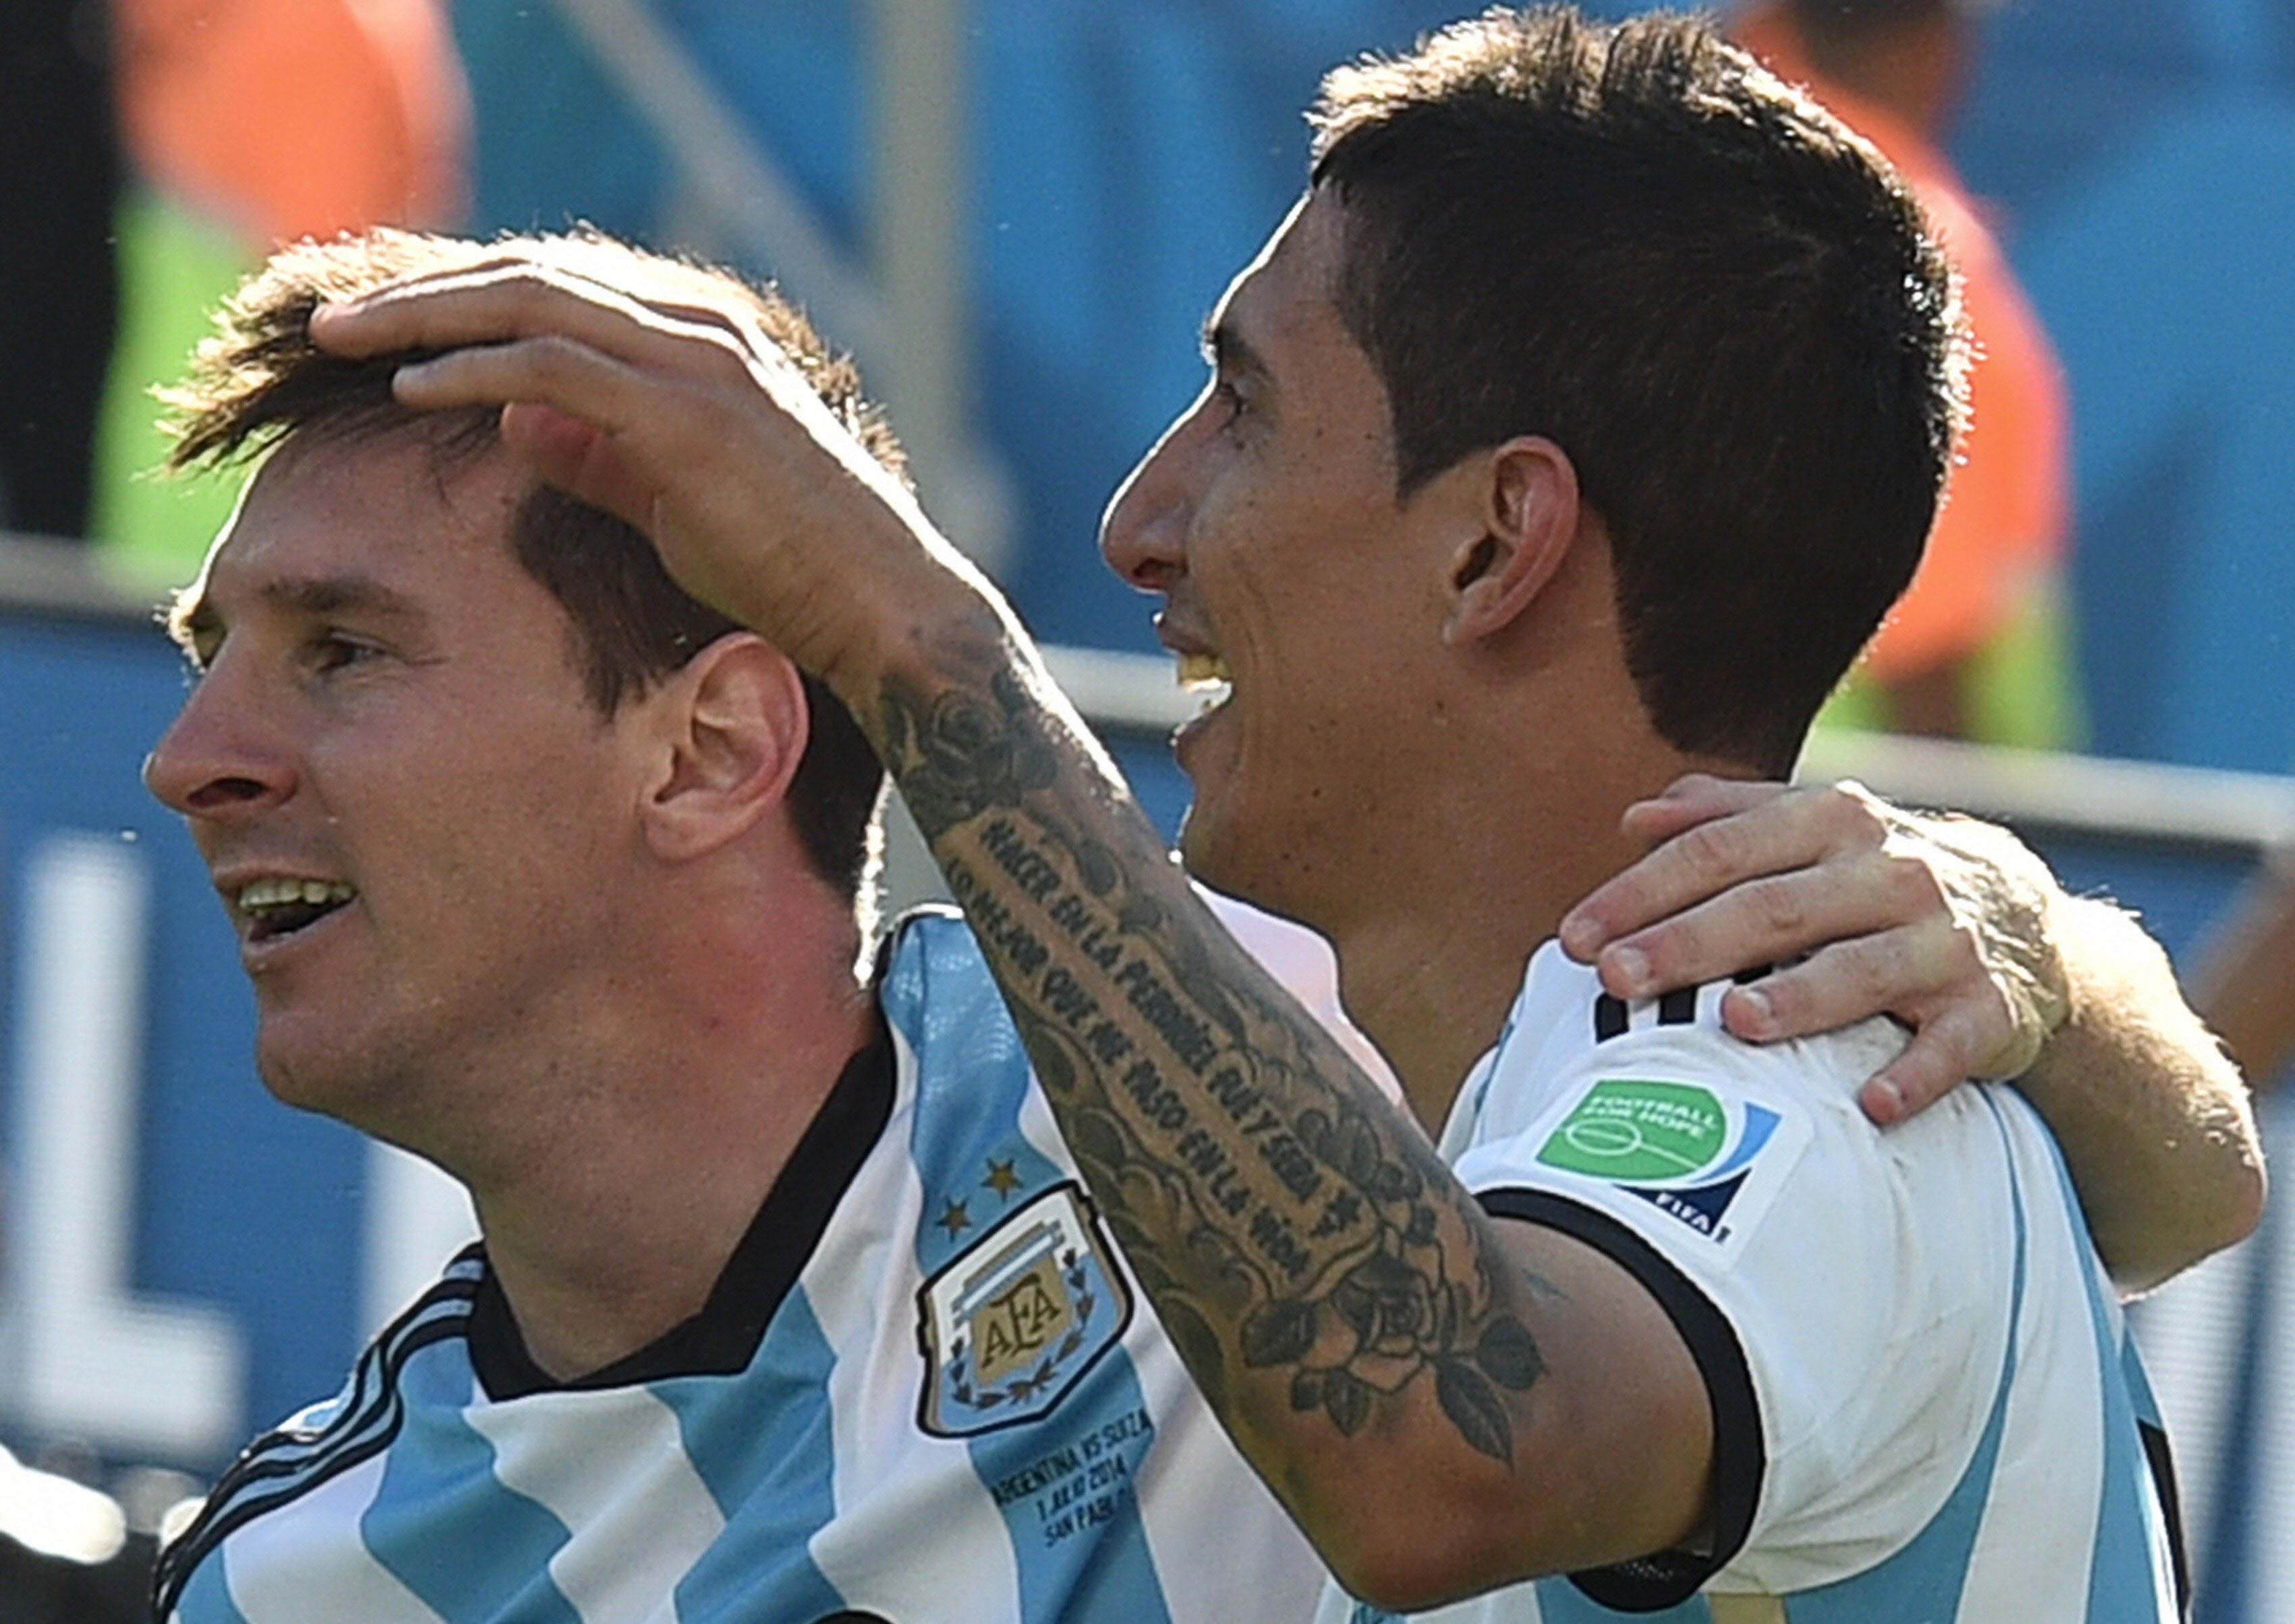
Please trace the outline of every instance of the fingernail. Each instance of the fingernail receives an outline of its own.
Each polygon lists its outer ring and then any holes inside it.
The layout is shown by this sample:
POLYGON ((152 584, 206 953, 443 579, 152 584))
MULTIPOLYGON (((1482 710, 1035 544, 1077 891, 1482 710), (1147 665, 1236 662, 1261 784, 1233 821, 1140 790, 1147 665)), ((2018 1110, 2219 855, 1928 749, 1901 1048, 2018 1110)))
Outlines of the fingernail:
POLYGON ((1902 1119, 1906 1114, 1906 1101, 1900 1089, 1891 1079, 1881 1075, 1870 1080, 1866 1085, 1867 1113, 1883 1123, 1892 1123, 1902 1119))
POLYGON ((1589 918, 1573 914, 1562 922, 1557 934, 1562 946, 1570 956, 1581 961, 1589 960, 1600 946, 1600 933, 1597 926, 1589 918))
POLYGON ((1622 947, 1612 950, 1607 961, 1615 979, 1623 983, 1625 991, 1629 995, 1639 996, 1649 983, 1650 967, 1646 955, 1637 948, 1622 947))
POLYGON ((1744 987, 1736 990, 1741 1014, 1741 1023, 1756 1033, 1766 1032, 1773 1025, 1775 1018, 1774 1008, 1768 994, 1756 988, 1744 987))

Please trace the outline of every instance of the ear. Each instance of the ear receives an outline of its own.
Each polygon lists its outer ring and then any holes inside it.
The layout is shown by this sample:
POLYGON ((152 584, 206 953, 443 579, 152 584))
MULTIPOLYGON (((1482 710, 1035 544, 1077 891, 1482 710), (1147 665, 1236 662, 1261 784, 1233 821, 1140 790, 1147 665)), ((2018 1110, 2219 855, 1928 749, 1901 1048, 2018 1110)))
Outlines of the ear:
POLYGON ((1452 554, 1448 588, 1450 608, 1443 626, 1444 642, 1456 646, 1492 636, 1512 624, 1555 575, 1579 529, 1580 509, 1574 467, 1558 445, 1540 437, 1517 437, 1480 458, 1478 531, 1452 554))
POLYGON ((664 861, 677 861, 704 855, 744 834, 784 799, 809 740, 809 714, 802 681, 793 661, 755 634, 732 632, 710 643, 643 701, 652 711, 654 771, 644 787, 640 813, 649 845, 664 861))

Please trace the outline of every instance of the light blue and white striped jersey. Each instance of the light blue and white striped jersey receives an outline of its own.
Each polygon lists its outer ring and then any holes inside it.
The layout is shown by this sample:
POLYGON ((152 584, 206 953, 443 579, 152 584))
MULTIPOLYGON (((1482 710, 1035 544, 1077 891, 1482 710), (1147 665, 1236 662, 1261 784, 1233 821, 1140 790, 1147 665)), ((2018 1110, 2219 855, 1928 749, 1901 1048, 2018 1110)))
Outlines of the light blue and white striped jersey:
MULTIPOLYGON (((1909 1122, 1881 1131, 1862 1116, 1853 1092, 1903 1041, 1885 1021, 1812 1041, 1758 1048, 1720 1029, 1719 985, 1627 1006, 1549 943, 1537 951, 1501 1039, 1466 1081, 1443 1135, 1442 1153, 1491 1212, 1556 1227, 1598 1247, 1637 1276, 1668 1312, 1703 1369, 1715 1414, 1716 1496, 1712 1549, 1514 1587, 1424 1616, 1450 1624, 1571 1624, 1630 1617, 1687 1624, 2160 1624, 2180 1617, 2182 1575, 2166 1451, 2143 1373, 2053 1141, 2026 1101, 2007 1088, 1968 1085, 1909 1122)), ((1331 1587, 1318 1615, 1324 1624, 1371 1624, 1388 1618, 1331 1587)))
POLYGON ((807 1624, 828 1620, 915 1624, 1151 1624, 1307 1616, 1323 1579, 1319 1563, 1201 1402, 1082 1193, 996 990, 960 920, 929 914, 908 921, 887 952, 880 992, 890 1046, 854 1061, 801 1145, 701 1315, 627 1361, 572 1384, 552 1383, 528 1362, 477 1247, 367 1350, 344 1393, 256 1440, 161 1561, 159 1616, 191 1624, 359 1620, 361 1624, 807 1624))

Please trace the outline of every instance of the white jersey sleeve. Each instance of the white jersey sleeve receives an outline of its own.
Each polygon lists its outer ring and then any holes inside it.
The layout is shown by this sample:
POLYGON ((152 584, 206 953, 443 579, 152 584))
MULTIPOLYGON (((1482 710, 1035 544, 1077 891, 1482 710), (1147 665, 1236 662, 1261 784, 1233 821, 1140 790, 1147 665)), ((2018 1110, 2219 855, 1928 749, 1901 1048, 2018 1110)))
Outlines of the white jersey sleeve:
MULTIPOLYGON (((1855 1106, 1853 1089, 1901 1040, 1884 1024, 1811 1042, 1755 1049, 1698 1022, 1629 1028, 1561 1057, 1532 1033, 1502 1047, 1474 1084, 1482 1109, 1457 1171, 1492 1212, 1545 1224, 1593 1243, 1636 1274, 1671 1316, 1707 1375, 1717 1427, 1717 1544, 1696 1577, 1772 1594, 1801 1590, 1870 1569, 1926 1525, 1962 1479, 1997 1394, 2016 1300, 2016 1180, 1996 1103, 1970 1089, 1885 1136, 1855 1106)), ((1607 1587, 1624 1599, 1638 1579, 1668 1582, 1655 1569, 1607 1587)))
MULTIPOLYGON (((1442 1153, 1490 1212, 1577 1236, 1633 1273, 1667 1312, 1705 1378, 1715 1426, 1715 1498, 1710 1533, 1695 1549, 1505 1587, 1423 1616, 1433 1624, 1572 1624, 1652 1614, 1689 1624, 1744 1617, 1822 1624, 1915 1617, 1942 1624, 2168 1624, 2189 1594, 2174 1538, 2172 1474, 2149 1391, 2054 1145, 2036 1114, 2012 1089, 1969 1084, 1907 1124, 1877 1130, 1855 1105, 1855 1089, 1902 1041, 1884 1022, 1809 1041, 1756 1048, 1730 1039, 1719 1022, 1720 985, 1624 1004, 1550 943, 1538 951, 1500 1039, 1463 1085, 1442 1138, 1442 1153)), ((1330 1589, 1319 1624, 1385 1624, 1390 1616, 1330 1589)))

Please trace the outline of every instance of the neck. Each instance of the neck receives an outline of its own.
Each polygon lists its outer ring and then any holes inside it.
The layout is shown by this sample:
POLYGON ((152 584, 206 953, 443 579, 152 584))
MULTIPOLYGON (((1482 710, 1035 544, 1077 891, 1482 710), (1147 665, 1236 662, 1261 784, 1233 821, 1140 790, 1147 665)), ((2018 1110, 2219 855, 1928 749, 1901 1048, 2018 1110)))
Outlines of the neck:
POLYGON ((531 1358, 552 1376, 568 1380, 633 1353, 698 1312, 846 1063, 874 1033, 874 1002, 853 969, 858 943, 851 926, 793 927, 781 910, 770 943, 732 910, 683 916, 674 934, 678 951, 656 962, 633 957, 630 983, 592 1000, 615 1009, 614 1020, 577 1022, 549 1052, 529 1052, 510 1089, 488 1089, 514 1111, 470 1135, 484 1151, 447 1164, 470 1187, 494 1269, 531 1358))
POLYGON ((1502 638, 1466 651, 1444 668, 1447 689, 1433 709, 1448 719, 1411 766, 1409 806, 1401 815, 1361 817, 1365 837, 1351 843, 1352 882, 1316 899, 1316 910, 1295 910, 1329 936, 1339 956, 1343 998, 1355 1020, 1389 1057, 1422 1124, 1438 1135, 1466 1071, 1496 1038, 1519 990, 1529 957, 1580 899, 1643 854, 1621 828, 1624 811, 1689 770, 1733 771, 1683 753, 1654 734, 1624 661, 1605 549, 1574 547, 1529 613, 1502 638))
POLYGON ((1412 841, 1381 883, 1365 889, 1391 901, 1364 908, 1333 928, 1344 1000, 1352 1015, 1390 1058, 1421 1125, 1439 1135, 1458 1087, 1476 1058, 1493 1042, 1519 990, 1529 958, 1576 902, 1640 854, 1620 830, 1624 807, 1670 780, 1670 770, 1634 775, 1631 788, 1597 791, 1587 773, 1550 777, 1540 792, 1474 796, 1482 812, 1430 821, 1418 829, 1434 837, 1412 841))

